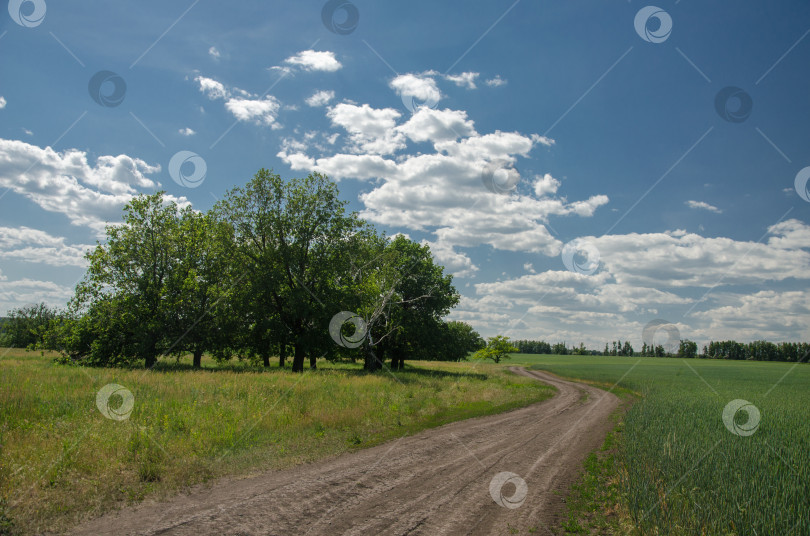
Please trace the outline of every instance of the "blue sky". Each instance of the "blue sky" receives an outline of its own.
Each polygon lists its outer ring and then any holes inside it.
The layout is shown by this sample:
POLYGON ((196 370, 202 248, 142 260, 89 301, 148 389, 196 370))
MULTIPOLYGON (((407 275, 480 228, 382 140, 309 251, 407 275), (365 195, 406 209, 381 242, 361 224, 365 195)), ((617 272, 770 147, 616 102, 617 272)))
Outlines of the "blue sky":
POLYGON ((83 254, 132 195, 164 188, 173 199, 205 211, 232 186, 244 183, 262 166, 291 178, 316 170, 333 177, 350 206, 382 229, 430 243, 437 259, 448 268, 464 298, 452 317, 470 322, 482 333, 599 346, 618 337, 640 347, 644 325, 659 318, 675 325, 682 336, 703 344, 710 339, 810 340, 810 206, 793 180, 810 162, 810 71, 810 6, 803 2, 655 2, 485 2, 245 1, 226 5, 209 1, 116 3, 88 1, 70 4, 13 0, 0 19, 0 310, 39 301, 63 305, 84 268, 83 254), (183 150, 174 176, 169 162, 183 150))

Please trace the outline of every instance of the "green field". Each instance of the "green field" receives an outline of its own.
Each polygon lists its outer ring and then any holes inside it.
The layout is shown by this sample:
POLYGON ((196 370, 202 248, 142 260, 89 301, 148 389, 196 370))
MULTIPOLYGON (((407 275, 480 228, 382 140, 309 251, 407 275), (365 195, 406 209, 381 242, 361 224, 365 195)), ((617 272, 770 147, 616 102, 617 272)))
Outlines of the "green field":
POLYGON ((804 364, 615 357, 537 356, 514 355, 511 363, 549 371, 561 376, 589 381, 625 393, 632 391, 641 397, 625 415, 616 468, 621 496, 635 525, 641 534, 772 535, 810 535, 810 365, 804 364), (748 401, 760 411, 759 426, 750 429, 745 411, 737 411, 728 429, 722 417, 727 403, 737 399, 748 401))
MULTIPOLYGON (((161 362, 156 371, 80 368, 53 364, 51 357, 18 350, 4 353, 0 366, 0 534, 38 534, 50 530, 62 530, 84 518, 149 496, 159 497, 186 486, 220 476, 286 467, 367 446, 454 420, 499 412, 549 398, 554 390, 535 381, 505 372, 501 367, 479 363, 445 363, 421 362, 400 372, 368 374, 359 369, 360 365, 334 365, 321 361, 318 370, 296 374, 287 369, 254 369, 234 363, 215 371, 216 363, 204 358, 202 371, 192 371, 188 362, 177 365, 161 362), (132 393, 132 412, 124 421, 106 418, 97 407, 97 393, 110 382, 121 385, 132 393)), ((124 412, 122 395, 111 396, 108 409, 124 412)))

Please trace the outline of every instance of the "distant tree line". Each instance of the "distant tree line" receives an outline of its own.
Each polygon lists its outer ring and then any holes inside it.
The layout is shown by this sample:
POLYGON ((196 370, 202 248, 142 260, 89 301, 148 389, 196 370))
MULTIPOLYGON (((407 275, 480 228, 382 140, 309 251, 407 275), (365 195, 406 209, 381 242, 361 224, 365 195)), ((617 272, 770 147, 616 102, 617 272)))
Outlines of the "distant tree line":
POLYGON ((747 343, 739 343, 735 341, 713 341, 703 348, 703 352, 699 357, 715 359, 770 361, 803 362, 807 362, 810 355, 810 343, 796 342, 790 342, 774 343, 760 340, 747 343))
POLYGON ((602 351, 587 350, 582 342, 578 347, 568 348, 564 342, 553 344, 540 340, 518 340, 510 342, 518 349, 519 353, 534 354, 624 356, 719 359, 798 362, 807 362, 810 358, 810 343, 794 342, 774 343, 760 340, 747 343, 741 343, 734 341, 712 341, 699 352, 697 343, 687 339, 679 340, 677 350, 669 351, 662 345, 649 345, 645 342, 638 353, 628 341, 614 341, 607 343, 602 351))
POLYGON ((394 370, 402 367, 405 359, 460 360, 486 344, 469 324, 442 320, 460 300, 450 275, 434 262, 430 249, 403 236, 387 237, 346 209, 334 183, 318 173, 290 181, 263 169, 246 185, 232 189, 206 213, 166 201, 163 192, 135 197, 126 205, 122 224, 107 226, 107 239, 88 254, 89 268, 64 312, 41 305, 12 310, 0 334, 0 345, 60 350, 67 361, 96 366, 153 366, 160 357, 191 354, 197 368, 204 353, 221 360, 246 359, 268 366, 273 355, 282 367, 290 358, 293 370, 302 372, 306 358, 314 369, 317 358, 362 360, 366 370, 378 370, 387 359, 394 370))

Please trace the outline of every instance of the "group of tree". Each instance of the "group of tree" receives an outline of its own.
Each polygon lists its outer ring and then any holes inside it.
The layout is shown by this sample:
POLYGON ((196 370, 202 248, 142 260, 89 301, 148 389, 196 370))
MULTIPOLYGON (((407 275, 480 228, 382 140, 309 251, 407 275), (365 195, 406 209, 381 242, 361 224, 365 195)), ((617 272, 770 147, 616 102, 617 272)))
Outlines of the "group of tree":
POLYGON ((232 189, 206 213, 167 201, 162 192, 135 197, 126 205, 122 224, 108 226, 106 240, 86 255, 90 266, 64 312, 47 309, 12 313, 4 333, 11 346, 35 346, 59 350, 71 361, 99 366, 143 364, 151 368, 161 356, 192 354, 195 367, 206 353, 222 361, 235 357, 270 365, 271 356, 278 356, 280 367, 291 357, 293 370, 302 371, 307 357, 314 368, 317 358, 362 360, 367 370, 378 370, 388 358, 396 370, 408 359, 463 359, 485 343, 468 324, 442 320, 460 299, 450 276, 434 260, 428 247, 400 235, 389 238, 348 210, 334 183, 318 173, 299 179, 284 180, 262 168, 247 185, 232 189), (351 311, 361 320, 330 334, 330 322, 341 311, 351 311), (363 332, 351 333, 352 325, 363 332), (344 335, 353 343, 344 345, 344 335))
POLYGON ((589 355, 620 356, 722 359, 769 361, 806 362, 810 360, 810 343, 788 342, 774 343, 760 340, 747 343, 728 341, 711 342, 699 352, 697 343, 687 339, 677 341, 677 348, 667 348, 661 344, 648 344, 644 342, 639 352, 634 351, 632 344, 628 341, 617 340, 605 344, 604 351, 588 350, 583 344, 569 348, 563 343, 551 344, 542 340, 517 340, 511 342, 519 353, 561 355, 589 355))
POLYGON ((7 317, 0 319, 0 347, 25 348, 34 348, 43 347, 49 344, 48 337, 51 331, 52 322, 60 316, 58 310, 43 303, 19 307, 9 312, 7 317))
POLYGON ((767 341, 759 340, 747 343, 741 343, 734 341, 713 341, 703 347, 703 353, 698 357, 713 359, 748 360, 765 361, 806 362, 810 359, 810 343, 798 342, 783 342, 775 344, 767 341))

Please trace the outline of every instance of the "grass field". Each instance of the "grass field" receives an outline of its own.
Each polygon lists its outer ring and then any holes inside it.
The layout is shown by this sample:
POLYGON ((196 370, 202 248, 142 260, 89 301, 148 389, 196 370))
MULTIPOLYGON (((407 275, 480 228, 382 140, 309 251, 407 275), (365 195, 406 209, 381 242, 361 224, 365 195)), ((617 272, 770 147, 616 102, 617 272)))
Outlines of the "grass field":
POLYGON ((515 355, 510 363, 546 370, 565 377, 585 380, 626 393, 628 389, 641 396, 624 418, 616 468, 622 499, 641 534, 769 535, 794 536, 810 534, 810 365, 803 364, 643 358, 515 355), (746 411, 729 412, 730 420, 724 421, 724 410, 729 402, 740 399, 748 401, 759 410, 759 425, 755 428, 746 411))
MULTIPOLYGON (((23 351, 10 351, 0 361, 0 501, 0 532, 32 534, 65 528, 83 518, 150 496, 158 497, 188 485, 223 475, 286 467, 370 445, 455 420, 502 411, 552 397, 552 389, 529 379, 515 376, 496 366, 477 363, 418 363, 393 376, 385 373, 365 374, 356 366, 319 363, 319 370, 296 374, 276 368, 265 371, 234 365, 215 370, 216 362, 204 360, 205 370, 190 371, 187 362, 179 365, 162 364, 158 370, 91 369, 54 365, 50 357, 23 351), (97 393, 111 382, 131 391, 131 414, 121 420, 105 417, 97 406, 97 393)), ((122 390, 101 405, 113 416, 127 411, 122 390)))

